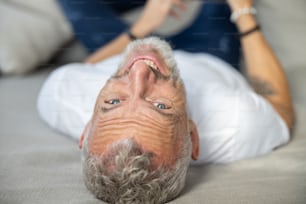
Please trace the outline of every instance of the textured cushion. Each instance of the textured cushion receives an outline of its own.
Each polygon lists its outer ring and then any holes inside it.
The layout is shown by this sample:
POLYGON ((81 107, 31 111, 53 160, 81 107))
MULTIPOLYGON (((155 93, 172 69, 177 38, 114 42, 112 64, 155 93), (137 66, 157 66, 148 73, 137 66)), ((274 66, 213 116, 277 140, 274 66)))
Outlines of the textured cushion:
POLYGON ((47 61, 60 47, 65 42, 72 37, 71 29, 61 14, 59 9, 54 0, 29 0, 25 1, 19 0, 2 0, 0 3, 0 54, 0 71, 5 74, 18 74, 25 73, 35 68, 42 63, 47 61))

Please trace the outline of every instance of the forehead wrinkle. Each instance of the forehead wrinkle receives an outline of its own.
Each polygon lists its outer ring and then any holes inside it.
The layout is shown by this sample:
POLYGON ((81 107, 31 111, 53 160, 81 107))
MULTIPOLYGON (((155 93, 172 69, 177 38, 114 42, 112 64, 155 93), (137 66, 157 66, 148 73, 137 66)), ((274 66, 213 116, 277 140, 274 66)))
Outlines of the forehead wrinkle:
POLYGON ((168 129, 167 127, 170 127, 175 125, 173 124, 157 124, 159 123, 154 124, 150 122, 143 122, 140 120, 131 120, 129 121, 123 121, 117 122, 119 121, 114 121, 104 124, 106 123, 99 123, 97 127, 102 128, 109 127, 118 126, 118 128, 122 128, 131 126, 132 127, 142 127, 146 128, 154 130, 152 129, 154 128, 158 130, 163 131, 164 131, 168 129))
POLYGON ((143 117, 136 119, 128 117, 129 118, 115 117, 116 118, 111 117, 103 118, 103 116, 99 118, 95 126, 99 129, 108 130, 116 132, 124 131, 126 129, 136 129, 147 132, 151 133, 156 132, 160 132, 160 134, 173 135, 174 133, 174 129, 176 124, 174 120, 164 120, 164 123, 159 120, 152 117, 152 120, 144 120, 143 117))
POLYGON ((101 144, 106 144, 115 140, 120 139, 124 139, 121 137, 135 137, 139 138, 146 143, 146 141, 153 146, 159 147, 161 144, 166 145, 172 145, 176 141, 175 136, 175 125, 170 126, 166 126, 166 128, 158 127, 157 129, 152 127, 151 123, 140 123, 128 122, 118 123, 118 121, 113 122, 109 122, 105 125, 100 123, 96 126, 94 135, 96 135, 94 140, 92 144, 96 149, 101 144), (152 140, 158 142, 153 145, 152 140))
POLYGON ((146 120, 143 118, 149 118, 147 117, 140 117, 139 119, 135 119, 130 117, 124 118, 117 116, 113 117, 109 116, 110 117, 104 118, 103 116, 98 119, 98 127, 102 126, 101 127, 109 125, 116 125, 121 124, 119 125, 132 124, 147 127, 149 127, 161 129, 166 129, 166 127, 170 127, 175 125, 174 121, 172 120, 164 120, 164 123, 163 123, 159 120, 152 117, 148 121, 149 122, 145 122, 146 120))
POLYGON ((115 127, 112 125, 105 127, 101 127, 97 129, 99 135, 104 136, 100 138, 103 139, 111 138, 130 137, 139 137, 143 139, 154 140, 159 140, 164 141, 162 142, 166 144, 168 143, 172 143, 174 135, 174 131, 175 132, 173 127, 165 129, 155 130, 149 127, 145 127, 133 124, 123 124, 125 125, 120 125, 120 127, 115 127))

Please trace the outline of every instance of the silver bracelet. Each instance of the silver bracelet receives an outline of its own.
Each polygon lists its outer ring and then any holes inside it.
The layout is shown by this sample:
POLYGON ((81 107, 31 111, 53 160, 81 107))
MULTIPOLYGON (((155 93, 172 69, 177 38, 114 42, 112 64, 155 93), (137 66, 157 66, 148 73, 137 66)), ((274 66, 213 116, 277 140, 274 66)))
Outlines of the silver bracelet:
POLYGON ((235 11, 231 14, 230 18, 231 22, 236 23, 237 19, 241 16, 247 14, 251 14, 255 15, 257 12, 257 11, 254 7, 250 7, 248 8, 243 8, 235 11))

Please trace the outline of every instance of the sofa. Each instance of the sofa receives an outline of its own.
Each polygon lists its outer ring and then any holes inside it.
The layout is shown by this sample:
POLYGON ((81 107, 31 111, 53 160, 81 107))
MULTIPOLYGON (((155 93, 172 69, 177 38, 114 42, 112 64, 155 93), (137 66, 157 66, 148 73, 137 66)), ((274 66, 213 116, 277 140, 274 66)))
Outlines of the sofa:
MULTIPOLYGON (((39 117, 36 106, 37 97, 43 83, 52 70, 66 63, 82 61, 88 54, 82 46, 73 36, 71 29, 54 0, 30 0, 26 1, 18 0, 0 0, 0 69, 2 73, 0 79, 0 204, 53 204, 57 203, 74 204, 93 204, 104 203, 91 195, 83 184, 80 152, 76 141, 50 128, 39 117)), ((289 81, 296 110, 297 120, 290 142, 267 155, 224 165, 212 164, 191 167, 188 172, 186 186, 178 198, 169 203, 176 204, 306 204, 306 198, 306 50, 306 2, 302 0, 289 1, 283 0, 256 0, 255 5, 258 10, 257 18, 269 42, 284 66, 289 81)), ((181 21, 177 27, 169 30, 169 25, 173 25, 173 21, 167 22, 160 31, 166 33, 177 32, 181 29, 195 16, 198 6, 203 1, 192 1, 188 16, 181 21)), ((138 15, 139 10, 122 17, 130 22, 138 15)))

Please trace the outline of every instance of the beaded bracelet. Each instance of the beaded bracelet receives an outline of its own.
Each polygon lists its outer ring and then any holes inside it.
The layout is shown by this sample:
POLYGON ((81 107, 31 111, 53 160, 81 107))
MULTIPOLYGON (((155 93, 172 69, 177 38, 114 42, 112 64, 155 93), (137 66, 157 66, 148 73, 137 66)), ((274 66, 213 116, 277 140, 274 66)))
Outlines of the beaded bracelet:
POLYGON ((255 8, 253 7, 249 7, 251 8, 243 8, 235 11, 231 14, 230 18, 231 22, 235 23, 240 16, 247 14, 251 14, 255 15, 257 12, 255 8))

